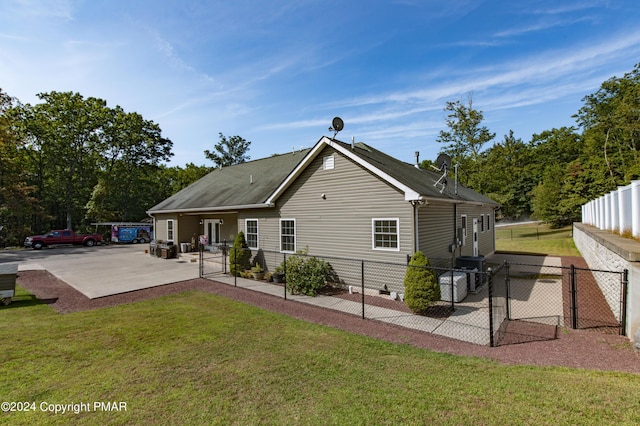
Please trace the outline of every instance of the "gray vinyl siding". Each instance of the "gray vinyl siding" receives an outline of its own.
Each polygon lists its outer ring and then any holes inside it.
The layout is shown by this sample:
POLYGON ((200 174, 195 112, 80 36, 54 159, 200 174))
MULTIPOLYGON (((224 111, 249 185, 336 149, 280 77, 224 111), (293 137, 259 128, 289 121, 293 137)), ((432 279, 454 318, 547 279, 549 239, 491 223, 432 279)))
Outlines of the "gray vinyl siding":
POLYGON ((168 220, 174 220, 174 241, 177 242, 177 233, 179 230, 179 223, 177 214, 155 214, 154 236, 156 240, 166 241, 168 237, 167 234, 167 224, 168 220))
MULTIPOLYGON (((385 261, 406 261, 407 254, 412 254, 413 250, 412 223, 413 219, 413 208, 410 203, 404 200, 404 194, 385 183, 331 148, 326 147, 276 202, 280 212, 280 218, 296 219, 296 237, 298 250, 308 247, 310 253, 322 255, 367 259, 385 261), (392 218, 398 220, 399 230, 399 249, 395 251, 373 249, 372 232, 372 222, 373 218, 392 218), (323 170, 323 157, 334 155, 334 170, 323 170)), ((279 237, 279 229, 272 229, 277 242, 279 237)))
MULTIPOLYGON (((296 250, 308 249, 310 255, 327 258, 343 285, 360 285, 361 263, 343 258, 406 264, 407 256, 413 254, 413 206, 404 199, 404 194, 385 183, 329 147, 324 149, 283 194, 277 199, 275 208, 238 212, 238 228, 244 230, 246 219, 259 219, 259 249, 263 250, 267 269, 271 270, 281 262, 284 255, 280 253, 280 219, 294 219, 296 224, 296 250), (372 219, 397 219, 399 228, 399 249, 391 251, 373 249, 372 219), (334 155, 334 169, 323 171, 323 157, 334 155)), ((381 289, 385 284, 389 287, 401 291, 404 274, 404 267, 392 276, 376 273, 377 266, 373 263, 364 263, 370 289, 381 289)))
POLYGON ((473 255, 473 218, 479 219, 481 214, 484 218, 484 232, 479 229, 478 238, 478 254, 487 256, 495 252, 495 229, 494 211, 491 206, 482 206, 462 204, 457 207, 458 212, 457 219, 458 227, 461 227, 461 215, 467 215, 467 233, 466 242, 462 249, 462 255, 467 256, 473 255), (487 231, 486 220, 488 214, 491 222, 491 227, 487 231))
POLYGON ((455 230, 454 223, 454 204, 450 203, 432 203, 419 207, 418 211, 419 223, 418 221, 419 244, 419 249, 429 259, 431 264, 435 266, 449 266, 452 254, 449 251, 449 246, 454 243, 454 234, 455 230))

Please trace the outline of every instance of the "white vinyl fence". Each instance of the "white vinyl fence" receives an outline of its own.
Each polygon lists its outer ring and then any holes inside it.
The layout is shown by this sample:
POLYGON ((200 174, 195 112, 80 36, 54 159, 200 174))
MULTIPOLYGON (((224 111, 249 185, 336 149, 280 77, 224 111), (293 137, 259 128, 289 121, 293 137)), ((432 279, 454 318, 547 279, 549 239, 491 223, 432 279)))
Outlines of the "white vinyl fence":
POLYGON ((631 181, 631 184, 613 191, 582 206, 582 222, 586 224, 591 225, 603 230, 607 230, 624 234, 630 232, 633 237, 640 237, 640 180, 631 181))

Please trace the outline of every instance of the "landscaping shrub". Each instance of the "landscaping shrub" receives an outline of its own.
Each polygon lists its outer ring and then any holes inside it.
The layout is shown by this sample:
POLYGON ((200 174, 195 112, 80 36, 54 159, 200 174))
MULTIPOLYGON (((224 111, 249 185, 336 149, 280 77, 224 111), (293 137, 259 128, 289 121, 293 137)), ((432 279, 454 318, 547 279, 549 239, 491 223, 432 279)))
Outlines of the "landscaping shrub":
POLYGON ((286 263, 286 288, 293 294, 303 294, 311 296, 317 295, 318 291, 325 286, 326 277, 331 268, 327 262, 316 258, 307 256, 308 249, 297 251, 297 254, 287 258, 286 263))
POLYGON ((235 238, 233 246, 230 251, 229 261, 230 263, 230 271, 232 275, 240 276, 241 272, 251 269, 250 268, 251 251, 249 249, 245 239, 244 233, 240 231, 235 238))
POLYGON ((440 299, 440 288, 437 282, 436 274, 427 266, 431 265, 422 252, 418 251, 412 257, 406 272, 404 282, 405 290, 404 299, 407 306, 416 313, 420 314, 425 312, 427 308, 440 299))

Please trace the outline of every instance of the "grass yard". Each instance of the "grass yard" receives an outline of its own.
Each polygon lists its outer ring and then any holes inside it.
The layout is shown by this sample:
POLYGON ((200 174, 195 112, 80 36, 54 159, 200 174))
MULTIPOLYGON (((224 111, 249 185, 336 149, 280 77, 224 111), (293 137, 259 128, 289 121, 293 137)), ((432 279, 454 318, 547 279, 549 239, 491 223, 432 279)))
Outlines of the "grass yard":
POLYGON ((501 226, 495 228, 496 232, 496 251, 524 254, 536 254, 556 256, 580 256, 579 252, 575 246, 572 235, 572 226, 569 226, 557 229, 552 229, 543 224, 538 225, 527 224, 523 225, 501 226))
MULTIPOLYGON (((58 314, 47 305, 18 302, 0 310, 1 349, 3 370, 0 380, 1 400, 35 402, 36 411, 0 413, 0 423, 23 424, 164 424, 519 424, 543 425, 608 424, 640 424, 640 382, 638 375, 566 369, 500 365, 484 359, 453 356, 377 340, 305 322, 206 293, 189 291, 178 295, 109 308, 64 315, 58 314), (39 411, 41 404, 89 403, 92 408, 94 401, 126 403, 127 411, 54 414, 39 411)), ((23 291, 17 299, 29 297, 23 291)))

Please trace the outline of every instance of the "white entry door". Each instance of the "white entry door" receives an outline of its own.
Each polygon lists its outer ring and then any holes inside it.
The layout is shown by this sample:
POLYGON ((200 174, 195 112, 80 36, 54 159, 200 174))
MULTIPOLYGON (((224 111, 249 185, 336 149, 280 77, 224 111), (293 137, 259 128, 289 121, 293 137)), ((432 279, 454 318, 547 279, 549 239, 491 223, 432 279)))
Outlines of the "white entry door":
POLYGON ((215 244, 220 244, 221 226, 221 219, 204 219, 204 234, 207 238, 207 240, 210 245, 215 244))
POLYGON ((473 222, 473 256, 478 256, 478 219, 474 217, 473 222))

